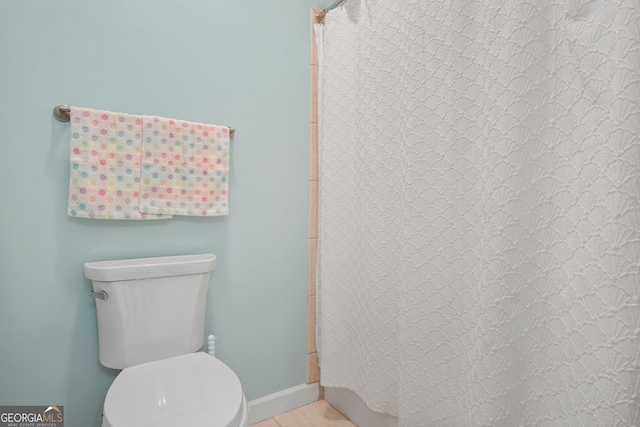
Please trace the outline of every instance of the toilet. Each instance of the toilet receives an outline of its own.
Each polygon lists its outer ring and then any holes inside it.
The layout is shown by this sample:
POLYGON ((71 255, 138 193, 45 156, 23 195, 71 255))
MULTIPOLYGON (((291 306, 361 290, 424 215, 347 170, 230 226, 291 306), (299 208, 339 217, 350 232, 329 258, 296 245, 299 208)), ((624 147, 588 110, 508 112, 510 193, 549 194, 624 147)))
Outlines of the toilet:
POLYGON ((247 404, 240 381, 232 369, 213 356, 200 351, 204 340, 204 320, 206 300, 210 276, 216 264, 216 256, 211 254, 192 255, 93 262, 84 264, 85 276, 92 281, 97 313, 100 363, 109 368, 122 370, 108 390, 104 405, 102 427, 250 427, 247 404))

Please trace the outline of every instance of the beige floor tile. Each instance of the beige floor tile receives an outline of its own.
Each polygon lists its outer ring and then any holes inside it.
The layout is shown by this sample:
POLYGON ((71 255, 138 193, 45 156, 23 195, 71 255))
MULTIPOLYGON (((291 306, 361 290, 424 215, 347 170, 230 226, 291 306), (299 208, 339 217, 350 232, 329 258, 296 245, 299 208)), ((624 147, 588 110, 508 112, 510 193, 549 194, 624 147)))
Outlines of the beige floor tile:
POLYGON ((256 424, 253 424, 253 427, 280 427, 278 423, 272 418, 267 420, 266 420, 256 424))
POLYGON ((321 400, 283 414, 274 417, 281 427, 357 427, 351 421, 325 401, 321 400))

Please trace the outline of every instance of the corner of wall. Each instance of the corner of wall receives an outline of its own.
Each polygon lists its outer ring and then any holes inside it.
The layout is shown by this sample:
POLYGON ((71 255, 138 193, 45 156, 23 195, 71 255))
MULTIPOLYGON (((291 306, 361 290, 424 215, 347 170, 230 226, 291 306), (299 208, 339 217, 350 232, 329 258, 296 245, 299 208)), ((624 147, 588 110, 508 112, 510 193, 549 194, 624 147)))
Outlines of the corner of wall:
POLYGON ((308 254, 309 258, 308 299, 308 337, 307 360, 307 384, 318 383, 320 379, 320 371, 318 363, 316 344, 316 271, 317 249, 318 217, 318 161, 317 157, 318 151, 318 81, 317 58, 314 25, 316 21, 316 14, 320 11, 312 7, 311 14, 311 47, 310 70, 311 74, 310 139, 310 166, 309 189, 309 241, 308 254))

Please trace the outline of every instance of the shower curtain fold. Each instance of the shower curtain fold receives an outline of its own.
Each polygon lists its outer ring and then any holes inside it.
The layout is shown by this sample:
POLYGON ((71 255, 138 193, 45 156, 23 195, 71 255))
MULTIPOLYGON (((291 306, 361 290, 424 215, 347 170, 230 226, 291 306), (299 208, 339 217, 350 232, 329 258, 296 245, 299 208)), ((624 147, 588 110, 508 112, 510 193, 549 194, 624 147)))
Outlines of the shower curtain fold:
POLYGON ((322 386, 350 388, 373 409, 400 417, 400 426, 640 426, 640 33, 640 7, 631 0, 584 1, 524 0, 386 0, 348 3, 326 15, 324 29, 318 30, 320 95, 319 132, 318 349, 322 386))

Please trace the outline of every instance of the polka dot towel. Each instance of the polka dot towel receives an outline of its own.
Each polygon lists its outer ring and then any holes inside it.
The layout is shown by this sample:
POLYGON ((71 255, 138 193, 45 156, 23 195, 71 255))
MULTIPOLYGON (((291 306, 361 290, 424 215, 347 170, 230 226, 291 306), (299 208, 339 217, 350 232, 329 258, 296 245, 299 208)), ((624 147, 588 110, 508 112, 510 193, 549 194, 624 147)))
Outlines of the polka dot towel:
POLYGON ((140 210, 144 213, 197 216, 228 215, 229 131, 227 127, 210 125, 156 117, 143 116, 143 131, 140 210))
POLYGON ((69 216, 102 219, 129 219, 133 220, 169 218, 173 215, 212 216, 228 214, 229 129, 225 127, 201 124, 156 117, 142 116, 71 107, 70 178, 68 212, 69 216))

